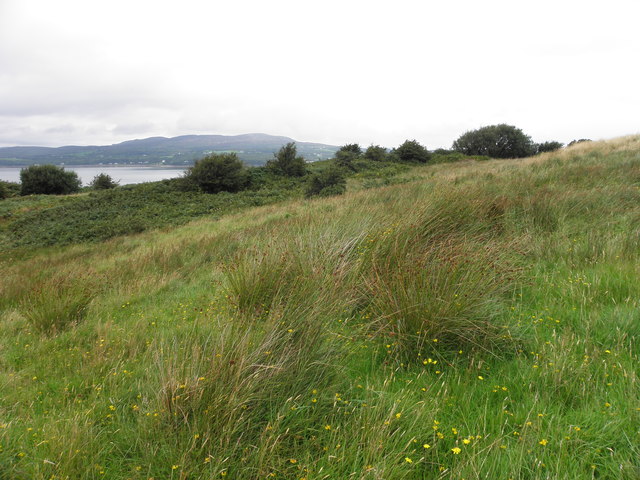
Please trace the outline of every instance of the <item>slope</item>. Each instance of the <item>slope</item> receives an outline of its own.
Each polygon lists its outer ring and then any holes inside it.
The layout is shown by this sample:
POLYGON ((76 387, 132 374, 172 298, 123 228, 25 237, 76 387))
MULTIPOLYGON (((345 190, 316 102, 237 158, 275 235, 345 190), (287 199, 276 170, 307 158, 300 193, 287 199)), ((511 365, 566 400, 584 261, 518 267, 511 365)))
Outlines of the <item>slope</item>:
POLYGON ((640 471, 638 352, 640 280, 640 137, 569 148, 561 153, 517 161, 472 162, 417 168, 407 183, 349 193, 341 198, 293 201, 262 207, 212 221, 202 220, 171 230, 118 238, 104 243, 38 251, 29 259, 6 260, 3 266, 0 332, 0 471, 4 478, 374 478, 637 478, 640 471))

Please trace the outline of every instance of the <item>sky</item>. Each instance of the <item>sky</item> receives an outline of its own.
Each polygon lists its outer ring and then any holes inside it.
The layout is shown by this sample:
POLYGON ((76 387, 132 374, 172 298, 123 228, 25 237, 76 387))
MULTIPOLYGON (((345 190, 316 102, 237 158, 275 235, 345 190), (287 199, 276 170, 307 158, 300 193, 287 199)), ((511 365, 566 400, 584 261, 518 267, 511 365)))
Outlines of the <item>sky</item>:
POLYGON ((431 149, 448 148, 463 132, 498 123, 515 125, 538 142, 554 140, 566 143, 577 138, 601 139, 640 133, 640 0, 450 0, 446 1, 416 0, 225 0, 0 0, 0 146, 29 145, 106 145, 137 138, 194 134, 224 134, 263 133, 288 136, 297 140, 340 145, 353 142, 393 147, 412 138, 431 149))

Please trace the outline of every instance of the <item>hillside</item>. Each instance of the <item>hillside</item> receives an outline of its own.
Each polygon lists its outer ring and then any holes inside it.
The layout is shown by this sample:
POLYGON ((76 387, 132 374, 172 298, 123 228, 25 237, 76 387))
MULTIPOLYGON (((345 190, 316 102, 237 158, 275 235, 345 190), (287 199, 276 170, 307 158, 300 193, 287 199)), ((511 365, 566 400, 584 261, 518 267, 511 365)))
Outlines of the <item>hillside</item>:
MULTIPOLYGON (((128 141, 113 145, 103 146, 67 146, 54 148, 46 147, 8 147, 0 148, 0 165, 13 166, 48 163, 74 165, 117 164, 153 164, 180 165, 191 164, 194 160, 214 151, 235 151, 244 162, 251 165, 262 165, 283 145, 294 140, 287 137, 258 134, 246 134, 234 136, 214 135, 189 135, 170 138, 158 137, 128 141)), ((320 160, 332 157, 338 147, 316 143, 297 142, 298 152, 308 160, 320 160)))
POLYGON ((346 195, 311 201, 292 196, 271 204, 231 211, 222 216, 90 243, 29 245, 0 257, 0 479, 440 479, 533 479, 566 478, 636 479, 640 477, 640 344, 640 136, 591 143, 520 160, 466 161, 401 169, 388 176, 372 174, 351 177, 346 195))

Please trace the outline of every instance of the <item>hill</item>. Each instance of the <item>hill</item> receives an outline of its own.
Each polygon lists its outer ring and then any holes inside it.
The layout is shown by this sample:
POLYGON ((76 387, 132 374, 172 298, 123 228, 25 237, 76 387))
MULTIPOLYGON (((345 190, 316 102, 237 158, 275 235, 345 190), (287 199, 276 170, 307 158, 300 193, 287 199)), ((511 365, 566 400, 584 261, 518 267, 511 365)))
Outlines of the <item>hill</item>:
MULTIPOLYGON (((158 137, 128 141, 108 146, 67 146, 54 148, 48 147, 8 147, 0 148, 0 165, 15 166, 50 163, 71 165, 118 164, 150 164, 181 165, 191 164, 194 160, 212 152, 235 151, 245 163, 252 165, 263 165, 282 145, 295 141, 287 137, 258 134, 247 134, 234 136, 214 135, 189 135, 170 138, 158 137)), ((332 157, 338 147, 317 143, 297 142, 298 153, 310 161, 326 159, 332 157)))
POLYGON ((10 479, 165 479, 339 479, 586 478, 637 479, 640 475, 640 344, 640 136, 578 145, 561 151, 519 160, 465 161, 406 169, 389 176, 351 177, 345 196, 308 200, 293 196, 275 203, 100 242, 28 247, 3 256, 0 292, 0 477, 10 479))

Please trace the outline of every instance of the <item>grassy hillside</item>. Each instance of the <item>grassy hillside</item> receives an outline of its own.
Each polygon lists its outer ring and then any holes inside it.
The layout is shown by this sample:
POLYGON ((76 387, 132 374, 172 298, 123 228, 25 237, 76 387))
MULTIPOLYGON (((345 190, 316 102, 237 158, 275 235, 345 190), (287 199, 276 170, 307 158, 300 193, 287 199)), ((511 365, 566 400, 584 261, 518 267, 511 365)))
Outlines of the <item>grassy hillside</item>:
POLYGON ((92 243, 36 249, 18 258, 2 257, 0 284, 0 479, 437 479, 531 479, 564 478, 635 479, 640 477, 640 399, 638 343, 640 328, 640 136, 580 145, 556 153, 520 160, 469 162, 419 167, 390 179, 386 177, 353 178, 346 196, 318 200, 291 199, 214 219, 203 218, 179 227, 92 243))
MULTIPOLYGON (((67 196, 41 195, 17 196, 0 201, 0 250, 13 256, 19 251, 30 252, 34 247, 38 247, 103 241, 117 236, 138 233, 152 229, 174 227, 202 217, 216 218, 250 208, 304 197, 308 177, 285 177, 271 173, 264 167, 249 168, 251 180, 250 188, 237 193, 222 192, 212 195, 188 187, 182 178, 119 187, 111 190, 97 190, 67 196)), ((410 164, 357 160, 352 171, 348 171, 352 188, 372 188, 380 185, 407 181, 409 177, 402 175, 410 169, 410 164)), ((308 169, 311 174, 319 172, 331 165, 333 161, 322 161, 309 164, 308 169)))

